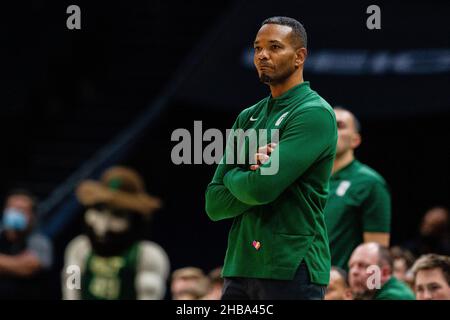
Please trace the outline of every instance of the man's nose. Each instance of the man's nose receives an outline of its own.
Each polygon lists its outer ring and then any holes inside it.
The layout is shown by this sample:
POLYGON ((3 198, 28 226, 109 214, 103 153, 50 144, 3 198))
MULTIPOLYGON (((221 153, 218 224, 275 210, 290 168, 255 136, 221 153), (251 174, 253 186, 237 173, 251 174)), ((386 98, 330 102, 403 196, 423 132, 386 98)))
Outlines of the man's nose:
POLYGON ((268 59, 268 55, 267 50, 263 49, 261 49, 257 54, 257 58, 260 60, 266 60, 268 59))
POLYGON ((430 291, 430 290, 425 289, 424 292, 424 299, 427 300, 432 300, 433 296, 431 292, 430 291))
POLYGON ((360 276, 360 272, 359 268, 354 268, 350 270, 350 274, 354 277, 358 277, 360 276))

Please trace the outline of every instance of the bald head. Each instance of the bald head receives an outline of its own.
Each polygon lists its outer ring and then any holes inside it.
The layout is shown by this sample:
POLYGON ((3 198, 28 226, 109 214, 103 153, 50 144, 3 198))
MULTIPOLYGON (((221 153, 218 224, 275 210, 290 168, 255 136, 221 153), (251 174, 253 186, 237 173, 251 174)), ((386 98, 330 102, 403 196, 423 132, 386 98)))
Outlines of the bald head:
POLYGON ((358 262, 368 266, 371 265, 378 265, 379 257, 379 246, 375 243, 365 243, 360 245, 353 251, 353 252, 349 261, 349 267, 351 267, 352 262, 358 261, 358 262))
POLYGON ((364 264, 368 266, 371 265, 376 265, 381 266, 385 265, 392 266, 392 259, 389 250, 385 247, 378 243, 372 242, 364 243, 359 245, 353 252, 349 262, 349 268, 352 260, 357 261, 364 262, 364 264))
POLYGON ((364 243, 358 246, 353 252, 349 261, 349 283, 352 291, 355 297, 360 298, 369 297, 374 294, 374 291, 368 288, 367 283, 369 277, 374 274, 372 266, 377 266, 380 271, 380 282, 382 286, 390 277, 392 273, 392 260, 389 252, 387 248, 377 243, 372 242, 370 243, 364 243))

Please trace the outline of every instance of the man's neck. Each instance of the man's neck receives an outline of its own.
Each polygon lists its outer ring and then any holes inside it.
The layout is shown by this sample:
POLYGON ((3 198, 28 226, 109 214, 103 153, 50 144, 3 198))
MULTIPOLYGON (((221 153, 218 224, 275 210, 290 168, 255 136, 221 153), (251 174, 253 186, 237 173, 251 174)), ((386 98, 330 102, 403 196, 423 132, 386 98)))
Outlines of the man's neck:
POLYGON ((390 275, 386 277, 381 279, 380 283, 381 287, 385 285, 390 279, 391 281, 392 275, 390 275))
POLYGON ((354 160, 354 155, 353 150, 349 150, 349 151, 340 156, 337 156, 335 160, 333 165, 332 174, 336 173, 338 171, 349 164, 354 160))
POLYGON ((304 82, 302 72, 297 72, 299 73, 295 73, 285 81, 282 83, 274 85, 270 85, 271 95, 274 99, 280 96, 292 88, 304 82))

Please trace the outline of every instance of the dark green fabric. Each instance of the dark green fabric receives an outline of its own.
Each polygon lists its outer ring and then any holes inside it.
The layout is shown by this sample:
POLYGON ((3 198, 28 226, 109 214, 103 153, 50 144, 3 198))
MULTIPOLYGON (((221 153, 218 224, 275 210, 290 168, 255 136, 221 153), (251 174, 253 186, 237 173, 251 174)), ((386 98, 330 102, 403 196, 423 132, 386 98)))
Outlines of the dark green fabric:
MULTIPOLYGON (((311 89, 308 82, 304 82, 276 98, 268 97, 251 107, 242 111, 232 129, 279 129, 280 139, 277 148, 279 163, 278 173, 271 175, 261 175, 261 168, 255 171, 249 170, 249 163, 239 164, 229 164, 223 161, 218 166, 214 176, 206 191, 206 212, 213 221, 229 218, 235 218, 229 234, 228 246, 223 269, 223 277, 249 277, 287 280, 292 279, 301 261, 305 260, 313 283, 327 285, 329 280, 330 258, 328 239, 323 214, 328 192, 328 185, 336 150, 337 135, 336 120, 332 109, 327 102, 311 89)), ((274 165, 274 153, 270 161, 261 166, 266 169, 274 165)), ((224 159, 232 148, 231 143, 233 139, 229 139, 224 159)), ((235 153, 246 152, 245 147, 235 153)))
POLYGON ((408 285, 399 280, 392 276, 381 288, 374 296, 374 300, 415 300, 415 296, 413 292, 408 285))
POLYGON ((391 201, 389 192, 385 181, 377 172, 357 160, 353 160, 352 162, 332 175, 330 182, 330 192, 324 214, 327 227, 330 244, 332 266, 337 266, 346 270, 348 269, 347 263, 354 249, 360 244, 364 242, 363 237, 363 232, 390 232, 391 214, 391 201))

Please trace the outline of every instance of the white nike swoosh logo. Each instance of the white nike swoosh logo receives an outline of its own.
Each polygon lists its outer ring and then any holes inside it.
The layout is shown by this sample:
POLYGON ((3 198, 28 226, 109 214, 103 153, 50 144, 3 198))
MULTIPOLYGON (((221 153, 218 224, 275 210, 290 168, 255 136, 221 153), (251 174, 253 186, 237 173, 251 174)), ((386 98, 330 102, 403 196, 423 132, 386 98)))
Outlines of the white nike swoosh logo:
POLYGON ((259 118, 253 118, 253 116, 251 116, 250 121, 255 121, 259 118))
POLYGON ((275 124, 275 126, 279 126, 283 120, 287 115, 289 112, 285 112, 277 121, 275 124))

